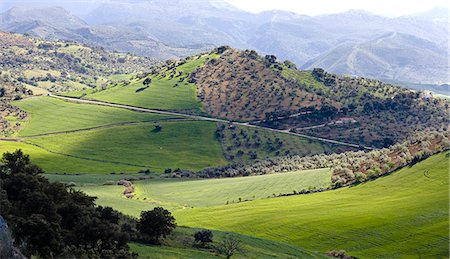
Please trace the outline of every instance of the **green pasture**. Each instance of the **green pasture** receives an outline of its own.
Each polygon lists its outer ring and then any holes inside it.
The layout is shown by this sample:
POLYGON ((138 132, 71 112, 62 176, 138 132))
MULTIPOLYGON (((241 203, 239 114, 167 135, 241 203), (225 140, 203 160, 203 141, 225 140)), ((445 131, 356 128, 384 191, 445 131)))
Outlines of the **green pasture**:
POLYGON ((262 199, 282 194, 290 193, 304 189, 324 188, 331 185, 331 171, 328 169, 319 169, 315 170, 311 170, 246 177, 199 180, 192 180, 154 179, 135 182, 135 188, 136 197, 141 199, 145 198, 159 203, 164 206, 177 207, 201 207, 217 205, 223 205, 227 203, 237 203, 240 201, 262 199))
POLYGON ((167 74, 164 77, 162 74, 151 77, 152 81, 148 88, 144 88, 143 81, 133 82, 128 86, 120 85, 94 93, 89 94, 84 98, 130 105, 154 109, 171 110, 202 110, 202 104, 197 100, 196 93, 196 85, 188 82, 187 73, 191 73, 195 68, 203 64, 207 59, 216 57, 216 55, 204 55, 197 59, 190 60, 186 63, 177 67, 176 70, 184 73, 180 76, 177 75, 170 80, 170 71, 162 71, 167 74), (181 81, 182 77, 185 80, 181 81))
POLYGON ((74 103, 50 97, 33 97, 12 103, 27 112, 29 117, 23 124, 21 131, 19 133, 20 136, 26 136, 64 131, 71 130, 75 130, 123 122, 132 122, 156 120, 169 118, 169 116, 157 114, 136 112, 124 109, 95 105, 74 103))
POLYGON ((327 187, 330 185, 331 170, 327 169, 318 169, 314 170, 309 170, 275 174, 256 176, 199 180, 167 179, 160 179, 156 178, 142 181, 137 181, 133 182, 135 189, 135 197, 131 199, 121 195, 125 187, 108 185, 102 186, 83 186, 80 189, 93 196, 99 197, 98 204, 115 208, 125 213, 136 216, 145 208, 151 208, 159 206, 172 210, 194 207, 202 207, 243 202, 247 200, 265 199, 278 195, 292 193, 299 190, 327 187))
POLYGON ((449 254, 449 163, 448 152, 436 155, 411 167, 404 168, 388 176, 360 185, 321 193, 268 199, 223 206, 180 210, 175 212, 175 216, 181 225, 231 231, 283 242, 310 250, 325 252, 335 249, 344 249, 351 255, 363 258, 446 258, 449 254))
MULTIPOLYGON (((109 127, 92 130, 46 136, 27 138, 27 142, 57 153, 73 156, 84 159, 97 161, 100 168, 96 168, 95 171, 104 173, 117 172, 128 172, 129 167, 144 169, 160 172, 167 168, 178 168, 196 170, 211 166, 217 166, 227 164, 223 156, 221 146, 214 136, 215 123, 200 121, 179 121, 175 122, 157 122, 163 127, 159 132, 155 131, 155 122, 132 125, 109 127), (103 163, 107 164, 116 163, 114 171, 101 168, 103 163)), ((68 173, 92 173, 92 171, 79 171, 77 163, 65 169, 68 173)), ((43 166, 49 173, 53 173, 43 166)))
MULTIPOLYGON (((138 253, 140 258, 164 259, 173 258, 225 258, 225 256, 219 254, 213 249, 195 248, 193 234, 200 229, 194 229, 179 227, 164 241, 165 246, 153 246, 137 243, 130 243, 131 250, 138 253)), ((286 259, 303 258, 313 259, 314 258, 328 258, 318 253, 309 251, 299 248, 278 242, 237 234, 232 233, 241 243, 243 249, 243 253, 237 253, 231 258, 252 258, 256 259, 263 258, 282 258, 286 259)), ((213 241, 212 245, 218 245, 225 235, 230 233, 218 231, 213 231, 213 241)))
MULTIPOLYGON (((114 163, 101 162, 78 158, 61 154, 52 153, 44 149, 25 143, 20 142, 0 141, 0 153, 8 152, 12 152, 18 149, 20 149, 26 154, 30 155, 31 161, 44 169, 48 173, 70 174, 79 173, 106 173, 123 171, 128 172, 136 172, 142 169, 141 167, 122 165, 118 165, 114 163)), ((73 180, 69 180, 66 182, 70 182, 73 180)))

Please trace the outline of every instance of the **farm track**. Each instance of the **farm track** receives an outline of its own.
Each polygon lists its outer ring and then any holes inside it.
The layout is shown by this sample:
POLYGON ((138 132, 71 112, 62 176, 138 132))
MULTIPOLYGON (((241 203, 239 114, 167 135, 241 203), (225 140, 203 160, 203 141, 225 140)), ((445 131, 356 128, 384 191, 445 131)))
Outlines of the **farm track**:
POLYGON ((20 142, 23 140, 19 138, 0 138, 0 141, 4 141, 15 142, 20 142))
POLYGON ((179 116, 196 120, 208 121, 226 123, 232 123, 236 125, 253 128, 269 130, 270 131, 287 134, 328 143, 347 146, 357 148, 361 148, 369 150, 375 149, 374 148, 366 146, 350 143, 329 139, 291 132, 288 130, 283 130, 275 129, 267 127, 255 125, 248 122, 237 122, 221 119, 209 117, 194 115, 187 114, 183 113, 151 109, 127 105, 106 102, 93 100, 89 100, 72 97, 68 97, 50 94, 48 96, 68 101, 91 104, 120 108, 141 112, 155 113, 162 114, 166 115, 179 116))

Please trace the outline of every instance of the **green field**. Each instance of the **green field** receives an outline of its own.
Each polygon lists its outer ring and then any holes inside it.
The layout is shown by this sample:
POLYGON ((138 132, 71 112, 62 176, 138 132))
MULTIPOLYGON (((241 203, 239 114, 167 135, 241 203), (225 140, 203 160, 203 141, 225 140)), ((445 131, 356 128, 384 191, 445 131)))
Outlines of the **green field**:
POLYGON ((366 258, 380 257, 385 258, 446 258, 449 254, 449 187, 449 161, 448 152, 436 155, 411 167, 404 168, 388 176, 360 185, 321 193, 261 200, 224 206, 190 209, 176 211, 175 216, 181 225, 216 229, 235 232, 284 242, 307 249, 325 252, 336 249, 344 249, 351 255, 366 258))
POLYGON ((275 195, 290 193, 294 190, 299 191, 303 189, 329 187, 331 184, 331 171, 328 169, 319 169, 315 170, 311 170, 247 177, 228 178, 200 180, 174 180, 170 179, 148 180, 136 182, 135 187, 136 197, 143 199, 152 200, 159 203, 164 206, 177 207, 201 207, 217 205, 222 205, 226 203, 238 203, 240 198, 242 201, 260 199, 271 197, 275 195))
MULTIPOLYGON (((162 258, 160 259, 173 258, 225 258, 225 256, 218 254, 212 249, 200 249, 192 247, 194 243, 193 234, 199 229, 193 229, 178 227, 170 237, 164 241, 167 246, 152 246, 136 243, 130 243, 131 250, 138 253, 140 258, 162 258)), ((234 234, 241 242, 244 253, 238 253, 231 258, 266 258, 306 258, 310 259, 315 258, 329 258, 320 254, 278 242, 238 234, 234 234)), ((213 244, 217 245, 228 232, 213 231, 213 244)))
POLYGON ((182 71, 184 75, 169 78, 169 71, 165 71, 166 76, 158 75, 151 77, 152 81, 149 87, 143 90, 143 80, 139 81, 135 81, 126 86, 120 85, 98 92, 89 94, 83 98, 130 105, 146 108, 168 110, 193 110, 198 111, 202 109, 202 104, 197 100, 196 93, 196 85, 187 82, 187 78, 181 82, 180 79, 186 77, 186 73, 191 73, 197 67, 204 63, 207 59, 217 57, 214 55, 202 55, 199 59, 191 60, 175 69, 178 71, 182 71))
MULTIPOLYGON (((226 130, 224 139, 220 142, 215 133, 218 126, 213 122, 187 120, 179 117, 133 111, 105 106, 75 103, 44 96, 25 99, 14 103, 28 113, 27 120, 19 122, 23 125, 19 132, 12 135, 22 139, 21 144, 0 142, 0 152, 13 151, 19 147, 32 156, 33 161, 40 166, 48 173, 72 174, 77 173, 85 174, 112 173, 135 173, 142 169, 149 169, 155 172, 161 172, 167 168, 174 169, 178 168, 196 171, 207 167, 225 165, 230 159, 230 152, 237 152, 237 148, 233 147, 229 150, 231 134, 226 130), (154 131, 155 123, 162 125, 163 129, 159 132, 154 131)), ((286 150, 298 150, 292 154, 314 154, 334 150, 332 146, 291 136, 261 131, 258 136, 262 138, 263 143, 259 148, 251 147, 247 148, 241 147, 245 151, 244 155, 233 160, 250 160, 248 152, 256 152, 260 157, 283 155, 267 151, 266 142, 281 139, 286 150)), ((255 135, 253 130, 242 128, 249 137, 255 135)), ((202 62, 200 59, 191 62, 202 62)), ((245 200, 251 197, 240 197, 245 200)), ((181 66, 191 65, 189 62, 181 66)), ((243 137, 241 141, 246 141, 243 137)))
POLYGON ((139 217, 141 211, 150 210, 159 205, 139 199, 133 199, 127 198, 122 194, 124 190, 124 186, 114 185, 99 186, 93 185, 86 185, 80 188, 76 187, 76 188, 82 191, 91 196, 97 197, 96 204, 103 206, 108 206, 120 211, 121 212, 135 217, 139 217))
MULTIPOLYGON (((129 166, 149 169, 160 172, 167 168, 180 168, 194 170, 198 170, 205 167, 222 165, 227 162, 223 157, 220 144, 214 137, 215 124, 211 122, 195 121, 182 121, 180 122, 159 122, 163 129, 159 132, 154 132, 154 123, 143 123, 135 125, 118 126, 93 130, 46 136, 27 138, 27 142, 61 154, 66 154, 80 158, 94 160, 100 163, 117 163, 114 172, 126 171, 129 166)), ((89 171, 79 171, 77 164, 67 167, 65 172, 72 172, 89 173, 89 171)), ((107 174, 113 171, 98 170, 107 174)), ((50 171, 42 165, 50 174, 55 172, 50 171)))
POLYGON ((115 163, 105 162, 101 162, 78 158, 65 155, 52 153, 46 150, 29 144, 17 142, 0 141, 0 153, 11 152, 21 148, 24 153, 30 155, 32 162, 40 166, 48 173, 96 173, 115 172, 119 167, 122 171, 129 172, 136 172, 142 169, 141 167, 123 165, 119 165, 115 163))
POLYGON ((217 126, 212 122, 181 120, 175 116, 170 116, 148 113, 136 112, 124 109, 86 104, 79 104, 48 97, 35 97, 13 103, 29 113, 28 119, 24 121, 20 132, 16 134, 23 139, 21 143, 0 141, 0 152, 13 151, 21 147, 25 153, 30 154, 34 162, 40 166, 48 173, 82 173, 86 174, 119 172, 132 173, 144 169, 160 172, 167 168, 179 168, 197 170, 210 166, 224 165, 226 161, 223 156, 220 142, 216 140, 214 133, 217 126), (155 122, 163 126, 161 132, 155 132, 155 122))
POLYGON ((103 185, 112 181, 117 181, 122 179, 136 181, 134 180, 139 180, 143 178, 148 178, 159 177, 159 175, 149 174, 149 175, 142 173, 127 173, 122 174, 118 173, 114 174, 58 174, 46 174, 45 175, 50 181, 68 183, 74 184, 79 187, 84 186, 99 186, 103 185))
POLYGON ((266 199, 275 195, 291 193, 299 190, 327 187, 331 185, 331 171, 328 169, 319 169, 294 172, 245 177, 198 180, 168 179, 153 179, 134 182, 136 196, 132 199, 125 198, 121 193, 125 189, 121 186, 113 186, 109 185, 101 186, 85 186, 80 189, 91 195, 99 197, 98 204, 106 206, 110 206, 120 210, 125 213, 137 216, 143 210, 159 206, 172 210, 180 209, 188 207, 203 207, 217 205, 222 205, 227 203, 238 203, 240 197, 242 202, 246 200, 266 199))
MULTIPOLYGON (((164 115, 147 113, 141 113, 123 109, 87 104, 79 104, 65 101, 49 97, 35 97, 16 102, 14 104, 28 113, 29 119, 25 122, 19 134, 21 136, 26 136, 86 128, 124 122, 130 122, 147 121, 163 119, 169 117, 164 115)), ((170 118, 176 117, 172 115, 170 118)))

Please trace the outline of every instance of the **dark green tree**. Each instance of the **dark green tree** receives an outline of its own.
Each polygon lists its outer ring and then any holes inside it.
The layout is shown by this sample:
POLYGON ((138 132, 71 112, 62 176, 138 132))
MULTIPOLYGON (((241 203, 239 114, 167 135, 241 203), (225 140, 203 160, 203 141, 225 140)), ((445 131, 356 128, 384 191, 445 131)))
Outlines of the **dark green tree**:
POLYGON ((173 230, 176 226, 175 219, 168 210, 161 207, 157 207, 150 211, 145 211, 141 212, 140 220, 137 225, 137 228, 144 240, 158 245, 160 237, 165 237, 169 235, 173 230))

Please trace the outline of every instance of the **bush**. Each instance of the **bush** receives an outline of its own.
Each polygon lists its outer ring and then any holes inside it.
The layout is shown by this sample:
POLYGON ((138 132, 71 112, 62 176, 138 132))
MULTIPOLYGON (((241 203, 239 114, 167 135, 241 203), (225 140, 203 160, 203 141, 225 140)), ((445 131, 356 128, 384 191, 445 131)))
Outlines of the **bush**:
POLYGON ((203 230, 199 231, 194 234, 195 242, 199 242, 202 247, 205 247, 207 243, 209 243, 213 242, 213 233, 209 230, 203 230))
POLYGON ((334 258, 347 259, 351 259, 355 258, 355 257, 347 255, 345 250, 333 250, 329 252, 328 251, 327 255, 334 258))
POLYGON ((355 180, 358 184, 359 183, 366 181, 367 178, 365 174, 361 173, 360 174, 359 172, 355 174, 355 180))

